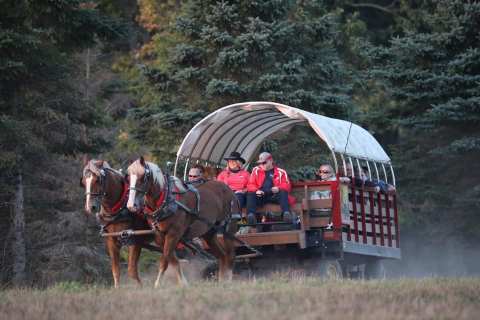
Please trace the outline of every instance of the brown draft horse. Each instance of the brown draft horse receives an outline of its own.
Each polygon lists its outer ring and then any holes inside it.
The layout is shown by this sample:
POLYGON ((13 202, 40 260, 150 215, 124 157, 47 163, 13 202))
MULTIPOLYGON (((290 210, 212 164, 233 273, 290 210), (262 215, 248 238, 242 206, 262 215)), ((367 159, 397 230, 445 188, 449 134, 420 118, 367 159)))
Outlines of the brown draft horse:
MULTIPOLYGON (((106 232, 119 232, 128 229, 145 229, 149 227, 146 221, 131 213, 126 208, 126 204, 128 192, 128 185, 121 173, 111 168, 106 161, 100 160, 89 160, 84 157, 84 166, 81 181, 81 186, 85 188, 86 201, 85 204, 85 209, 88 214, 101 210, 96 216, 106 232)), ((107 251, 111 259, 111 267, 115 288, 119 288, 120 274, 120 252, 121 246, 118 237, 107 236, 105 240, 107 251)), ((136 281, 141 287, 141 281, 138 274, 137 266, 141 251, 141 245, 136 242, 128 247, 128 276, 136 281)), ((135 240, 142 241, 146 241, 145 236, 135 240)))
MULTIPOLYGON (((130 181, 130 189, 127 207, 132 213, 142 209, 149 216, 149 220, 156 229, 155 241, 159 247, 163 248, 163 253, 159 261, 159 272, 155 283, 155 287, 159 286, 165 272, 170 265, 176 270, 178 284, 183 285, 187 283, 178 260, 175 254, 175 248, 180 241, 189 240, 200 236, 207 244, 213 255, 219 260, 219 280, 231 280, 235 253, 234 237, 230 235, 235 224, 229 222, 233 204, 237 204, 235 195, 225 184, 215 181, 209 181, 197 187, 199 194, 199 213, 189 212, 189 208, 194 209, 197 204, 197 198, 194 192, 188 191, 174 195, 171 191, 174 187, 167 179, 158 166, 150 162, 146 162, 142 157, 127 167, 130 181), (224 225, 225 229, 223 245, 219 241, 217 237, 220 227, 224 225)), ((179 182, 178 178, 170 177, 175 179, 179 182)))

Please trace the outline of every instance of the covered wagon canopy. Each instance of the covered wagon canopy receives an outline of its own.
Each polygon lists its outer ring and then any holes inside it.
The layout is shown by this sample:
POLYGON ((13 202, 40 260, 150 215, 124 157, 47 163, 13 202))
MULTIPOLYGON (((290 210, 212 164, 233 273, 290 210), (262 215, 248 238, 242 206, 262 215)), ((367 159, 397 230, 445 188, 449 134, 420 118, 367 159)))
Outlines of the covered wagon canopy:
POLYGON ((194 126, 186 136, 177 153, 177 164, 180 159, 207 161, 216 164, 224 162, 223 158, 234 150, 240 152, 249 163, 263 141, 273 134, 283 130, 288 130, 293 126, 300 124, 309 125, 326 144, 331 152, 362 159, 388 164, 390 163, 390 159, 378 142, 369 132, 359 126, 347 121, 330 118, 278 103, 270 102, 246 102, 229 105, 210 114, 194 126))

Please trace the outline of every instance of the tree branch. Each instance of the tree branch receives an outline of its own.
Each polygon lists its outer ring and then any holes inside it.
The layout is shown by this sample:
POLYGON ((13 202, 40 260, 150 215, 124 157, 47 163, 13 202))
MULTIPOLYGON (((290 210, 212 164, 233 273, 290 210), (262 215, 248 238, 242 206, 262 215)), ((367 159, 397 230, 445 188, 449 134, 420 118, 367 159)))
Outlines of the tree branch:
POLYGON ((386 7, 381 6, 373 3, 357 3, 359 4, 353 3, 347 3, 347 5, 356 8, 370 8, 374 9, 393 15, 397 14, 396 10, 392 10, 388 8, 394 7, 392 6, 398 1, 393 1, 391 4, 386 7))

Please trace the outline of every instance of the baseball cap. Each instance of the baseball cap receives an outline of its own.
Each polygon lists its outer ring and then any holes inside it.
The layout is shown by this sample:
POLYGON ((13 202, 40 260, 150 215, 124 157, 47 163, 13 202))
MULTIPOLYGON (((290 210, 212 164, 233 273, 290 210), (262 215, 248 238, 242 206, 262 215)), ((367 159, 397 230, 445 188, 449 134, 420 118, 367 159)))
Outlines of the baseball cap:
POLYGON ((266 152, 262 152, 261 154, 260 152, 257 163, 263 163, 274 158, 272 156, 270 153, 266 152))

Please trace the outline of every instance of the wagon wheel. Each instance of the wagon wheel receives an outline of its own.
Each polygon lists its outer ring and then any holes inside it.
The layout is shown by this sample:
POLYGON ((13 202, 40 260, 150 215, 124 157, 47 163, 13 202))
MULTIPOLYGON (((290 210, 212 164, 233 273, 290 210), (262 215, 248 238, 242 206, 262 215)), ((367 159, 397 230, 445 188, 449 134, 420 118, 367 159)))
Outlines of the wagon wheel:
POLYGON ((343 275, 342 268, 338 260, 320 260, 317 268, 318 274, 321 277, 325 279, 332 280, 338 280, 343 278, 343 275))
POLYGON ((380 259, 375 259, 366 263, 365 267, 364 274, 365 279, 385 279, 386 277, 386 270, 383 261, 380 259))
POLYGON ((209 262, 203 269, 201 273, 201 275, 202 279, 207 280, 217 280, 218 278, 218 263, 215 261, 211 261, 213 262, 209 262))

